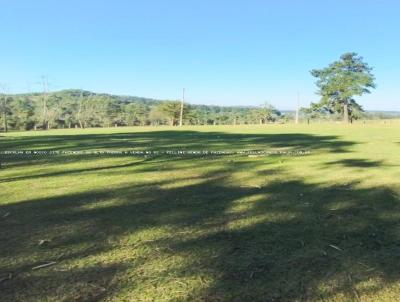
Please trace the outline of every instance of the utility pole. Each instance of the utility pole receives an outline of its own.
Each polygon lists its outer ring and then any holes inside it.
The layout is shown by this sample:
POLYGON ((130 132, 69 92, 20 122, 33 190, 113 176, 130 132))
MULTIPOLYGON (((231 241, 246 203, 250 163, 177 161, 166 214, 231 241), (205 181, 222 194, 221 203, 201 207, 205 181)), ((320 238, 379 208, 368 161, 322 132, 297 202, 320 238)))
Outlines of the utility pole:
POLYGON ((295 120, 295 124, 298 124, 299 122, 299 100, 300 96, 298 91, 297 93, 297 102, 296 111, 295 120))
POLYGON ((3 124, 4 132, 8 132, 7 115, 7 98, 5 94, 3 96, 3 124))
POLYGON ((181 103, 180 111, 180 115, 179 126, 182 126, 183 124, 183 109, 184 105, 185 93, 185 88, 183 88, 183 93, 181 103))
POLYGON ((48 87, 48 81, 47 77, 43 76, 42 75, 43 93, 43 128, 44 128, 48 129, 47 114, 47 105, 48 87))
POLYGON ((81 115, 83 99, 83 90, 81 87, 81 91, 79 101, 79 105, 77 114, 77 118, 79 125, 81 129, 83 128, 83 124, 81 120, 81 115))

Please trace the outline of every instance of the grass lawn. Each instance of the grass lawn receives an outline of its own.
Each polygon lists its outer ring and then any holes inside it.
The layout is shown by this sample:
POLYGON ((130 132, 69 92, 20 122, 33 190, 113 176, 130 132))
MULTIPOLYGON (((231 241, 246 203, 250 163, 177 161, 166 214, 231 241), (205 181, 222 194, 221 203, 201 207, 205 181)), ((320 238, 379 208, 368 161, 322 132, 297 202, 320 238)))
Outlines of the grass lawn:
POLYGON ((85 150, 208 150, 212 151, 269 150, 309 150, 310 154, 295 156, 288 154, 261 156, 243 154, 225 155, 153 155, 149 156, 87 155, 0 155, 0 301, 320 301, 398 301, 400 296, 400 122, 380 123, 344 125, 337 124, 244 126, 206 126, 174 128, 126 128, 62 130, 0 134, 0 150, 55 150, 62 151, 85 150))

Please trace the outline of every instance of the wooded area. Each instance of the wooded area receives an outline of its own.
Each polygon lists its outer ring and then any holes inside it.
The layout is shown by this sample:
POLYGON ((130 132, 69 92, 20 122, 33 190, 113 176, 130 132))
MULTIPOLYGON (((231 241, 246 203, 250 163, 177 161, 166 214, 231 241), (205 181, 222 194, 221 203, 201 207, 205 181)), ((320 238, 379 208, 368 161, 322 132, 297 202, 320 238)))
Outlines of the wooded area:
MULTIPOLYGON (((2 109, 1 124, 3 129, 29 130, 40 129, 65 128, 108 127, 123 126, 164 125, 178 125, 180 110, 180 101, 163 101, 145 98, 94 93, 82 90, 65 90, 48 94, 42 93, 7 95, 2 95, 2 109)), ((183 123, 187 125, 240 124, 250 124, 272 122, 288 118, 269 104, 265 104, 259 107, 229 107, 185 104, 183 112, 183 123)))
MULTIPOLYGON (((138 126, 179 125, 180 101, 176 100, 164 101, 146 98, 95 93, 82 90, 64 90, 60 92, 20 94, 9 95, 4 94, 0 95, 1 105, 0 127, 1 131, 14 130, 32 130, 62 128, 113 127, 120 126, 138 126)), ((183 125, 225 125, 248 124, 263 124, 276 122, 284 123, 294 120, 294 111, 279 111, 268 103, 258 106, 224 106, 196 105, 185 103, 183 113, 183 125)), ((343 115, 340 105, 335 111, 324 102, 316 104, 311 104, 310 108, 300 108, 300 120, 306 122, 313 120, 341 120, 343 115)), ((378 119, 399 118, 399 112, 366 112, 356 103, 351 103, 349 114, 351 119, 378 119)))

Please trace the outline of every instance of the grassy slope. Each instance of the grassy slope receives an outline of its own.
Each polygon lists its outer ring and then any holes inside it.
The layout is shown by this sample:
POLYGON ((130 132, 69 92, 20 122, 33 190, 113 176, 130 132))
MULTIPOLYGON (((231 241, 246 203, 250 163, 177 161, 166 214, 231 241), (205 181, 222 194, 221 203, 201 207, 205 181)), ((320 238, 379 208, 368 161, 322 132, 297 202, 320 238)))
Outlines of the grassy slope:
POLYGON ((179 131, 175 128, 128 128, 9 133, 0 137, 0 150, 33 149, 49 150, 140 149, 164 150, 175 149, 239 150, 246 149, 309 149, 312 153, 306 156, 225 156, 181 157, 61 156, 28 158, 24 157, 3 157, 0 172, 0 280, 12 274, 11 279, 0 282, 1 301, 91 301, 99 298, 109 301, 394 301, 400 294, 400 187, 400 124, 377 124, 370 125, 299 125, 184 127, 179 131), (58 262, 47 268, 31 270, 35 266, 52 261, 58 262), (39 240, 51 240, 39 246, 39 240))

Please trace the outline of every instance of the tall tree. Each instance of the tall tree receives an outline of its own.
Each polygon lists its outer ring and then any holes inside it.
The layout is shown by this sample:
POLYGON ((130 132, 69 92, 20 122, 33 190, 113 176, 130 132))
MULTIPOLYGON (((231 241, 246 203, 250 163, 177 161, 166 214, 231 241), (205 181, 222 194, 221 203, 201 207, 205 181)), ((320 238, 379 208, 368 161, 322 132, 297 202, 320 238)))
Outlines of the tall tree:
POLYGON ((166 117, 170 122, 170 125, 173 126, 175 125, 179 118, 181 109, 181 102, 179 101, 166 101, 158 105, 158 111, 164 113, 166 117))
POLYGON ((7 87, 5 84, 1 84, 0 82, 0 88, 2 91, 0 92, 3 92, 1 106, 2 116, 3 122, 3 126, 4 132, 7 132, 8 130, 8 123, 7 118, 9 111, 8 105, 7 102, 7 97, 6 93, 7 91, 7 87))
POLYGON ((3 126, 4 132, 7 132, 8 130, 8 122, 7 117, 9 113, 8 103, 8 99, 7 95, 4 94, 2 97, 2 101, 1 106, 2 110, 3 126))
POLYGON ((10 124, 13 129, 23 130, 27 130, 31 129, 34 125, 34 105, 30 98, 21 96, 14 98, 9 97, 9 106, 10 124))
POLYGON ((144 105, 143 104, 133 103, 127 103, 129 104, 124 104, 122 108, 123 112, 122 120, 123 120, 126 125, 129 125, 133 126, 137 124, 142 125, 144 125, 146 117, 146 109, 144 105))
POLYGON ((52 128, 55 123, 60 122, 60 119, 62 115, 62 110, 63 100, 60 96, 54 95, 50 95, 47 99, 46 125, 46 129, 48 130, 52 128))
POLYGON ((366 93, 370 93, 370 89, 375 88, 374 77, 372 73, 372 69, 368 64, 364 62, 362 57, 353 52, 342 54, 339 60, 332 63, 327 67, 322 69, 315 69, 311 71, 312 75, 317 78, 316 84, 318 88, 318 94, 322 97, 321 102, 328 103, 330 108, 334 108, 343 115, 343 121, 347 123, 353 106, 358 105, 352 97, 361 96, 366 93))
POLYGON ((280 115, 280 112, 273 106, 267 102, 266 102, 259 107, 261 108, 256 109, 255 115, 258 117, 260 124, 266 123, 268 122, 273 121, 277 118, 276 117, 280 115))

